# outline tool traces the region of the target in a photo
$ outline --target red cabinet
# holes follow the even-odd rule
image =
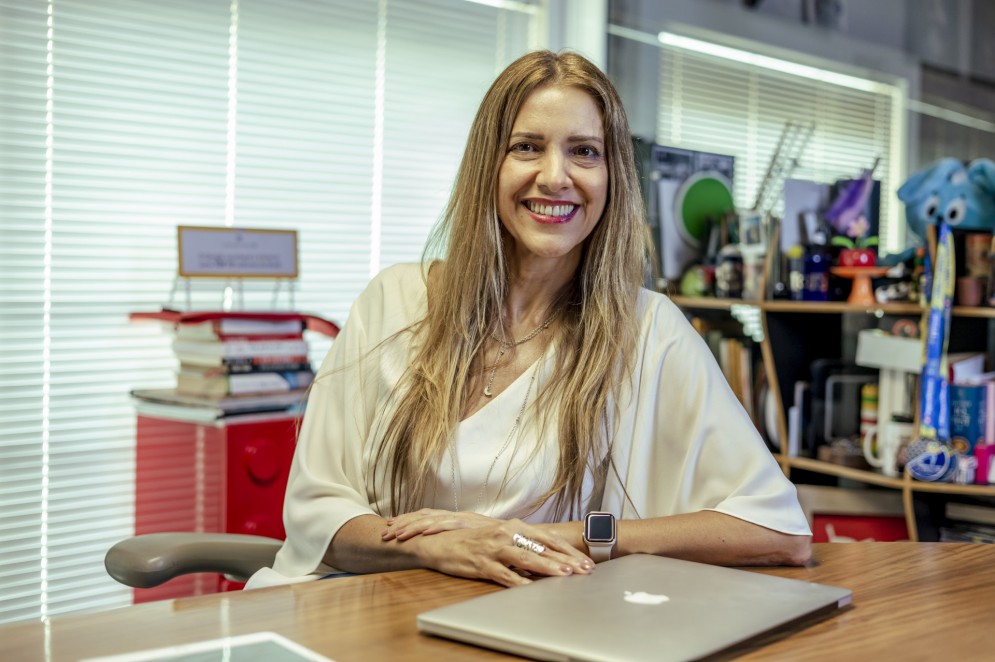
[[[210,423],[192,422],[138,414],[137,421],[135,534],[175,531],[219,532],[253,534],[284,539],[282,507],[290,465],[294,450],[298,420],[295,416],[282,413],[233,417]],[[209,593],[241,587],[219,575],[198,574],[177,578],[159,587],[135,590],[135,603]]]

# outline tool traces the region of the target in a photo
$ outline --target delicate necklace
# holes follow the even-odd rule
[[[488,380],[483,392],[486,397],[492,397],[492,387],[501,358],[504,356],[508,349],[516,347],[529,341],[535,337],[549,326],[552,320],[552,315],[541,324],[520,340],[508,342],[502,341],[492,334],[492,337],[499,342],[499,353],[491,369]]]
[[[509,446],[512,439],[519,428],[527,405],[532,388],[539,370],[540,358],[532,368],[532,372],[524,398],[513,425],[504,442],[494,457],[485,476],[483,484],[478,495],[476,504],[473,512],[479,512],[484,496],[486,492],[491,474],[499,458]],[[455,439],[449,447],[451,459],[451,479],[454,501],[454,511],[460,511],[458,493],[456,476],[456,469],[457,459],[455,451]]]

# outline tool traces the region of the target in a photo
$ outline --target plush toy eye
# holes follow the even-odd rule
[[[922,207],[924,216],[928,219],[934,218],[938,211],[940,202],[939,197],[935,195],[932,195],[924,202]]]
[[[964,219],[966,208],[965,202],[963,198],[956,198],[949,203],[945,211],[945,218],[947,223],[955,226],[961,223]]]

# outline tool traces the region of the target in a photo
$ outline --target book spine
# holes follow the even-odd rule
[[[974,385],[951,384],[949,388],[950,398],[950,428],[951,444],[954,450],[965,455],[972,455],[979,442],[984,443],[986,423],[986,384]]]
[[[312,372],[308,370],[304,371],[279,373],[273,372],[252,373],[229,375],[228,380],[228,390],[230,395],[239,395],[272,392],[297,390],[305,388],[310,384],[314,376]]]
[[[229,357],[291,355],[307,354],[307,346],[304,340],[275,340],[273,341],[223,341],[223,357]]]
[[[277,341],[303,341],[303,337],[301,333],[275,334],[230,334],[218,333],[215,338],[222,342],[254,342]]]
[[[300,336],[305,326],[301,320],[266,320],[231,318],[223,318],[213,321],[214,330],[219,336],[226,335],[236,336],[241,335],[280,335],[287,334]]]
[[[985,443],[989,445],[995,445],[995,382],[987,382],[985,385],[985,391],[986,395],[985,402]]]
[[[244,340],[222,341],[192,341],[174,340],[173,347],[176,354],[197,354],[205,356],[219,356],[224,358],[239,357],[272,356],[298,356],[307,354],[307,343],[303,340],[272,340],[256,341]]]
[[[280,356],[262,356],[260,357],[235,357],[223,359],[220,366],[203,371],[205,377],[264,372],[296,372],[312,369],[307,356],[296,356],[292,357]],[[181,371],[184,366],[181,362]]]

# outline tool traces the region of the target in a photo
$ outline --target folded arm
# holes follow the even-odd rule
[[[617,523],[617,542],[612,554],[612,558],[635,553],[653,554],[699,562],[728,566],[768,565],[804,565],[811,557],[810,536],[786,534],[728,515],[714,511],[705,510],[699,512],[638,520],[622,520]],[[559,535],[581,550],[586,551],[581,521],[538,525],[538,527]]]
[[[403,540],[385,534],[390,525],[379,516],[365,515],[351,519],[340,528],[332,540],[323,561],[330,566],[349,572],[366,573],[418,568],[430,568],[455,576],[492,580],[507,587],[530,582],[528,575],[555,575],[586,574],[594,567],[591,560],[557,533],[515,520],[504,521],[481,518],[474,527],[448,530],[436,535],[420,535]],[[517,533],[529,537],[545,546],[546,550],[542,555],[514,546],[513,537]]]
[[[785,534],[717,511],[704,510],[699,512],[638,520],[625,520],[617,522],[617,542],[612,554],[613,558],[635,553],[653,554],[712,564],[731,566],[762,565],[804,565],[811,556],[810,536]],[[455,513],[426,509],[389,520],[383,539],[390,542],[431,538],[436,533],[491,525],[500,521],[470,513]],[[588,550],[583,539],[583,526],[581,522],[534,524],[531,530],[558,537],[573,548],[586,554]]]

